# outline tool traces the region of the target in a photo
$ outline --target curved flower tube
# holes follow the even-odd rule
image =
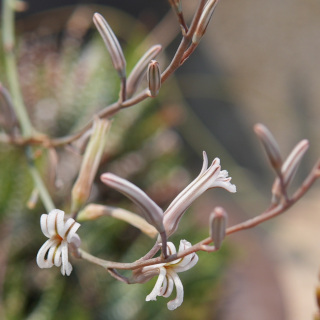
[[[73,243],[76,247],[80,246],[81,241],[76,232],[80,226],[80,224],[70,217],[67,221],[64,221],[64,212],[55,208],[48,214],[42,214],[40,221],[41,229],[44,235],[49,239],[41,247],[37,255],[37,263],[40,268],[50,268],[54,265],[61,268],[62,275],[70,275],[72,270],[72,266],[68,259],[68,244]]]
[[[230,183],[232,177],[228,177],[228,172],[225,170],[221,170],[220,162],[220,158],[215,158],[208,169],[208,161],[207,156],[205,152],[203,152],[203,166],[201,171],[197,178],[190,183],[174,200],[167,209],[164,214],[164,224],[166,231],[168,237],[176,231],[181,218],[186,210],[192,203],[194,201],[207,190],[213,188],[218,187],[223,188],[232,193],[236,192],[236,186]]]
[[[165,212],[145,193],[139,188],[128,181],[113,174],[109,173],[105,173],[101,175],[101,181],[105,184],[123,193],[140,207],[146,221],[155,227],[159,232],[161,236],[161,240],[163,245],[163,251],[165,251],[166,245],[166,239],[170,236],[177,230],[180,220],[185,212],[192,203],[194,201],[207,190],[215,187],[223,188],[232,193],[236,192],[236,186],[230,183],[232,177],[228,177],[228,172],[225,170],[221,170],[220,162],[220,158],[215,158],[208,169],[208,159],[206,153],[203,151],[203,165],[200,173],[197,178],[190,183],[172,202]]]
[[[179,307],[183,303],[184,292],[182,283],[177,273],[180,272],[186,271],[193,267],[198,261],[198,257],[196,253],[192,253],[184,257],[171,262],[165,263],[149,266],[142,268],[141,273],[150,273],[150,271],[157,271],[159,274],[157,281],[153,289],[150,294],[146,297],[146,301],[156,300],[157,296],[169,297],[172,293],[175,285],[177,295],[175,299],[168,302],[167,306],[169,310],[173,310]],[[185,240],[180,240],[179,252],[182,252],[191,247],[191,243]],[[167,251],[168,255],[176,254],[176,248],[172,242],[167,242]]]

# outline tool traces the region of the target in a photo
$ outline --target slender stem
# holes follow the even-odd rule
[[[4,52],[4,60],[6,71],[9,87],[12,97],[13,102],[13,106],[18,117],[22,132],[23,137],[30,137],[33,132],[33,128],[28,114],[24,104],[19,84],[18,73],[16,62],[16,58],[14,52],[14,13],[13,9],[14,3],[12,0],[3,0],[2,5],[2,37]]]
[[[47,211],[48,212],[49,212],[56,207],[55,206],[49,193],[36,167],[35,167],[31,152],[32,152],[31,147],[29,146],[27,147],[26,148],[26,154],[28,161],[28,165],[30,173],[33,179],[34,183],[38,190],[42,201]]]
[[[91,262],[107,269],[113,268],[127,270],[132,270],[155,264],[171,262],[176,259],[182,258],[194,252],[201,251],[216,251],[215,247],[207,247],[213,240],[209,237],[183,251],[170,256],[165,259],[161,256],[156,258],[147,259],[151,256],[149,253],[142,258],[132,263],[123,263],[104,260],[93,256],[79,248],[78,250],[78,257]],[[313,184],[320,176],[320,159],[318,161],[308,176],[297,191],[294,194],[291,199],[282,204],[268,209],[259,215],[253,218],[228,228],[227,227],[226,234],[227,235],[254,227],[281,214],[290,208],[294,204],[310,189]],[[156,244],[151,250],[152,254],[156,254]]]
[[[31,138],[34,133],[34,131],[22,97],[21,89],[19,85],[19,80],[15,54],[14,53],[14,46],[15,42],[14,33],[14,1],[10,0],[3,0],[2,5],[2,38],[4,50],[4,60],[6,69],[6,73],[13,102],[13,107],[17,115],[22,132],[22,137],[27,140]],[[29,170],[35,185],[39,191],[42,201],[48,212],[55,208],[55,207],[47,189],[43,182],[41,177],[37,169],[34,164],[31,147],[27,146],[25,149],[26,156],[28,161]]]

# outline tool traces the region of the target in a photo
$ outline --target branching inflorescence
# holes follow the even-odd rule
[[[101,174],[101,181],[107,186],[123,194],[135,203],[139,209],[137,214],[121,209],[91,203],[86,205],[89,198],[93,180],[97,173],[99,164],[107,141],[106,136],[111,123],[109,119],[124,108],[131,107],[148,98],[157,96],[162,84],[181,66],[197,47],[206,30],[218,0],[200,0],[190,24],[185,21],[180,0],[169,0],[181,28],[182,38],[174,57],[166,68],[161,68],[155,59],[161,50],[161,45],[154,45],[144,54],[127,77],[126,60],[118,40],[106,20],[98,13],[94,13],[93,20],[109,52],[113,65],[119,76],[120,81],[119,100],[99,111],[86,126],[74,134],[60,138],[51,138],[36,131],[31,125],[14,80],[9,81],[10,91],[1,86],[1,94],[6,105],[3,124],[13,123],[9,126],[2,125],[4,132],[0,137],[2,142],[24,147],[35,183],[44,204],[49,213],[41,215],[41,230],[48,239],[38,252],[37,263],[40,268],[61,267],[62,275],[70,275],[72,268],[68,256],[69,249],[76,258],[83,259],[107,269],[114,278],[125,283],[143,283],[158,275],[158,279],[152,292],[146,297],[146,301],[155,300],[157,296],[170,297],[175,286],[177,294],[176,298],[168,303],[168,309],[173,310],[183,303],[183,287],[177,273],[191,269],[198,261],[197,251],[216,252],[220,247],[225,237],[233,233],[253,227],[284,212],[300,199],[310,188],[320,174],[320,160],[300,187],[290,196],[287,190],[309,145],[307,140],[302,140],[292,151],[286,160],[282,161],[278,145],[269,130],[263,125],[258,124],[253,128],[264,148],[276,176],[272,189],[272,199],[268,209],[251,219],[227,228],[227,213],[222,207],[214,208],[209,221],[209,237],[193,245],[186,240],[181,240],[178,253],[174,244],[167,239],[178,231],[180,220],[191,204],[207,190],[213,188],[222,188],[232,193],[237,191],[226,170],[221,170],[219,158],[215,158],[209,167],[207,155],[203,152],[203,165],[200,173],[185,189],[180,192],[164,212],[146,193],[130,182],[112,173]],[[80,225],[78,221],[97,219],[104,215],[110,215],[128,222],[150,235],[159,235],[151,250],[136,262],[124,263],[105,260],[93,256],[80,248],[81,242],[76,232]],[[55,208],[51,198],[33,164],[32,146],[39,145],[48,149],[67,145],[90,132],[90,140],[86,148],[79,174],[71,193],[70,219],[64,220],[64,212]],[[2,19],[6,21],[3,26],[4,33],[9,33],[4,39],[5,59],[9,79],[14,79],[16,70],[11,67],[14,59],[11,29],[7,27],[14,20]],[[147,76],[148,87],[138,92],[142,79]],[[123,276],[118,270],[131,270],[133,274],[129,277]],[[9,1],[4,1],[5,12],[8,12]],[[157,255],[160,249],[162,254]],[[13,95],[13,100],[8,91]]]

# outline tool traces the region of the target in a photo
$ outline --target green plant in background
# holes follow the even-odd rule
[[[93,20],[109,52],[112,64],[118,75],[105,65],[101,39],[95,38],[83,43],[82,38],[89,27],[89,23],[77,33],[77,17],[88,18],[84,9],[70,20],[68,32],[60,49],[52,41],[36,43],[29,55],[31,39],[23,39],[19,44],[19,66],[16,61],[14,30],[14,1],[5,0],[2,9],[3,61],[6,75],[5,86],[1,86],[1,188],[0,197],[1,219],[1,241],[5,247],[0,256],[1,266],[0,282],[3,286],[0,314],[4,319],[54,319],[59,317],[69,319],[133,319],[138,316],[142,319],[159,318],[166,314],[161,303],[167,303],[169,311],[178,308],[185,298],[190,303],[176,315],[185,319],[186,314],[206,318],[206,311],[200,304],[211,289],[205,285],[206,279],[218,283],[218,275],[228,256],[228,248],[220,249],[222,242],[227,235],[253,227],[286,211],[304,195],[319,176],[319,161],[293,196],[288,193],[288,188],[309,145],[306,139],[300,142],[284,162],[281,157],[279,147],[269,130],[261,124],[255,125],[255,132],[262,143],[276,175],[270,206],[264,212],[249,220],[227,228],[227,212],[221,207],[214,208],[208,224],[210,237],[206,237],[202,232],[184,232],[179,228],[181,219],[192,203],[208,189],[220,187],[232,193],[237,192],[226,170],[221,170],[219,157],[210,164],[204,151],[201,172],[191,183],[179,165],[179,141],[170,124],[150,98],[156,98],[165,87],[164,83],[189,57],[197,47],[207,28],[218,0],[199,1],[190,24],[184,18],[181,1],[169,1],[181,27],[182,38],[174,56],[166,68],[156,60],[161,50],[161,45],[152,45],[134,66],[127,77],[127,60],[133,53],[124,54],[116,35],[102,15],[94,13]],[[175,290],[177,296],[168,302],[161,301],[153,308],[143,305],[143,301],[156,300],[158,296],[172,297]],[[39,267],[44,269],[58,266],[65,278],[51,270],[34,269],[34,249],[40,247],[36,260]],[[203,258],[198,250],[216,254],[215,265]],[[142,187],[153,195],[152,199],[141,189],[129,181],[134,179]],[[107,186],[123,194],[134,203],[134,207]],[[43,210],[37,203],[37,194],[48,214],[38,214]],[[31,193],[29,204],[32,214],[24,207]],[[39,218],[42,232],[47,239],[40,245],[45,238],[38,232]],[[140,283],[146,283],[147,291],[141,290]],[[105,276],[105,270],[118,281]],[[171,202],[165,212],[160,208]],[[43,62],[34,69],[34,62]],[[70,255],[79,259],[71,262]],[[166,190],[159,196],[157,190]],[[133,225],[136,229],[128,227],[125,223]],[[156,276],[156,283],[149,281]],[[145,235],[137,233],[139,228]],[[128,289],[124,283],[132,284]]]

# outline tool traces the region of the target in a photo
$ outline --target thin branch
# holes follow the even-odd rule
[[[209,237],[192,246],[184,251],[169,256],[165,259],[161,256],[156,258],[144,259],[142,258],[132,263],[122,263],[104,260],[93,256],[81,249],[78,250],[79,256],[83,259],[91,262],[107,269],[112,268],[127,270],[133,270],[147,266],[162,263],[167,263],[177,259],[182,258],[194,252],[201,251],[216,251],[215,247],[207,247],[213,240]],[[287,210],[294,204],[310,189],[313,184],[320,176],[320,158],[308,176],[290,200],[269,209],[257,216],[231,227],[227,228],[226,235],[229,235],[244,230],[252,228],[283,213]],[[144,258],[151,256],[150,252],[152,251],[152,254],[156,254],[156,244]]]

